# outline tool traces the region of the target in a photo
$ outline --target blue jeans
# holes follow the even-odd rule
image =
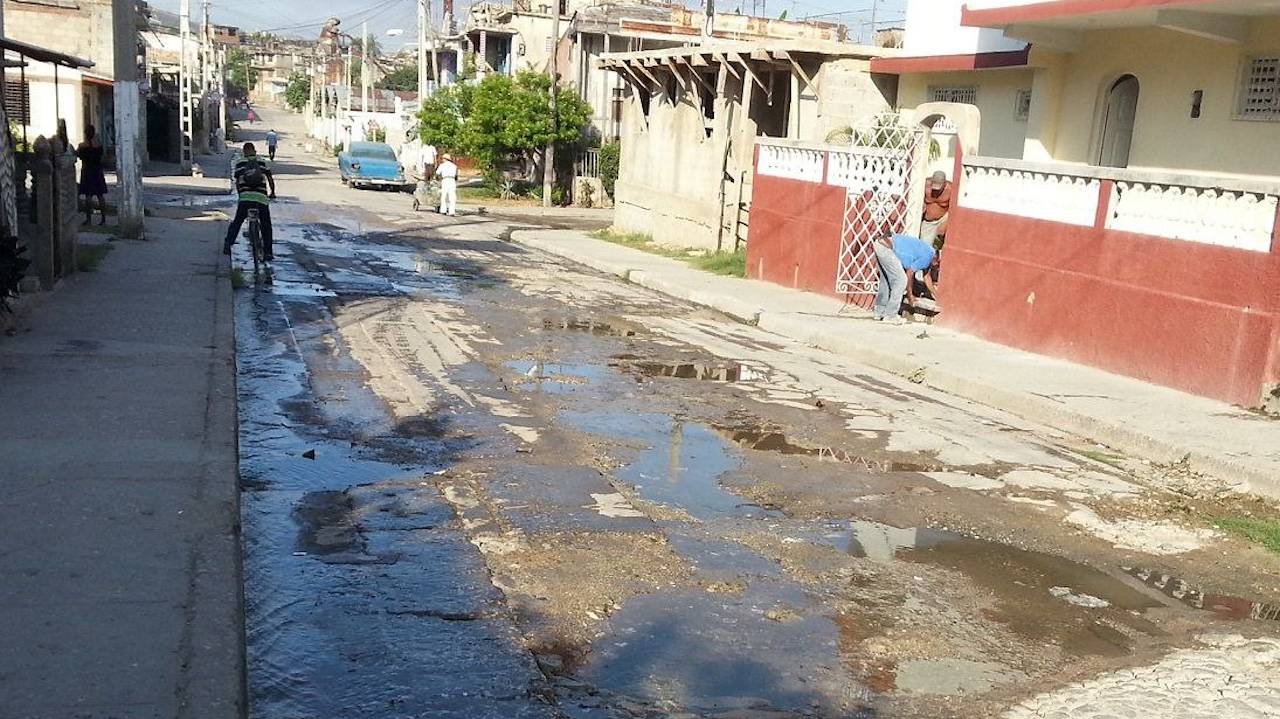
[[[873,245],[876,258],[880,268],[880,280],[873,310],[876,319],[883,319],[899,315],[906,288],[907,276],[902,263],[892,248],[875,241]]]

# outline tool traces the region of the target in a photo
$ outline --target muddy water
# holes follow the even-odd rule
[[[815,523],[755,504],[725,481],[776,455],[895,476],[956,469],[940,461],[875,459],[852,449],[800,442],[768,422],[743,421],[742,401],[728,391],[769,381],[757,364],[719,359],[651,340],[631,319],[589,316],[549,298],[520,294],[507,285],[528,260],[507,247],[370,243],[338,227],[309,226],[293,230],[306,238],[277,269],[276,287],[244,290],[237,302],[251,699],[253,717],[633,717],[771,711],[822,717],[882,716],[890,694],[973,695],[1026,680],[1018,648],[982,643],[986,634],[1057,652],[1053,657],[1122,657],[1160,631],[1142,617],[1161,597],[1130,577],[932,527],[898,528],[843,513]],[[455,308],[487,351],[434,375],[407,360],[399,384],[372,375],[338,331],[371,298],[396,300],[374,306]],[[583,546],[620,547],[657,537],[671,566],[637,566],[618,584],[570,574],[547,558],[571,535],[617,539]],[[437,410],[409,416],[387,410],[399,398],[373,393],[374,381],[405,392],[427,385],[442,398]],[[367,323],[375,347],[390,357],[406,350],[405,315],[386,311]],[[561,621],[563,642],[535,657],[527,647],[531,628]],[[554,610],[594,590],[605,600],[566,619]],[[956,625],[969,629],[954,645],[926,643]],[[526,563],[559,567],[540,576],[509,558],[516,550]],[[646,309],[666,317],[682,310],[663,298]],[[626,556],[595,556],[602,566],[625,563]],[[908,661],[898,649],[927,644]]]
[[[363,277],[349,252],[296,258],[327,271],[315,274],[286,261],[279,264],[276,288],[243,289],[237,302],[241,466],[251,716],[266,719],[302,717],[552,717],[552,710],[538,695],[544,682],[507,615],[501,595],[492,587],[483,559],[453,525],[453,510],[427,479],[467,443],[445,439],[447,421],[391,421],[379,399],[369,394],[362,369],[334,342],[331,305],[341,293],[428,291],[442,279],[417,280],[411,272],[393,278]],[[335,286],[327,272],[343,277]]]

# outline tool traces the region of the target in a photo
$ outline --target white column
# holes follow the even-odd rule
[[[1055,149],[1062,90],[1064,82],[1064,74],[1061,56],[1050,56],[1048,65],[1034,68],[1032,76],[1031,99],[1024,142],[1023,159],[1030,161],[1052,161]]]
[[[120,191],[119,204],[117,210],[120,236],[130,239],[140,239],[143,235],[143,211],[141,199],[141,175],[139,146],[140,120],[140,96],[138,82],[136,8],[133,0],[113,0],[114,84],[114,100],[118,186]],[[183,9],[187,9],[188,0],[183,0]]]

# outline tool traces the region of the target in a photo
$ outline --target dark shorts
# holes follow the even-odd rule
[[[82,173],[79,185],[79,194],[85,196],[97,196],[107,194],[108,189],[103,172],[99,172],[95,173],[91,172]]]

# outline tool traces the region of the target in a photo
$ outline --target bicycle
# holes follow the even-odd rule
[[[259,210],[255,208],[250,208],[247,215],[246,232],[250,247],[252,256],[254,276],[259,276],[260,272],[265,275],[267,281],[270,282],[270,266],[265,260],[260,221]]]

